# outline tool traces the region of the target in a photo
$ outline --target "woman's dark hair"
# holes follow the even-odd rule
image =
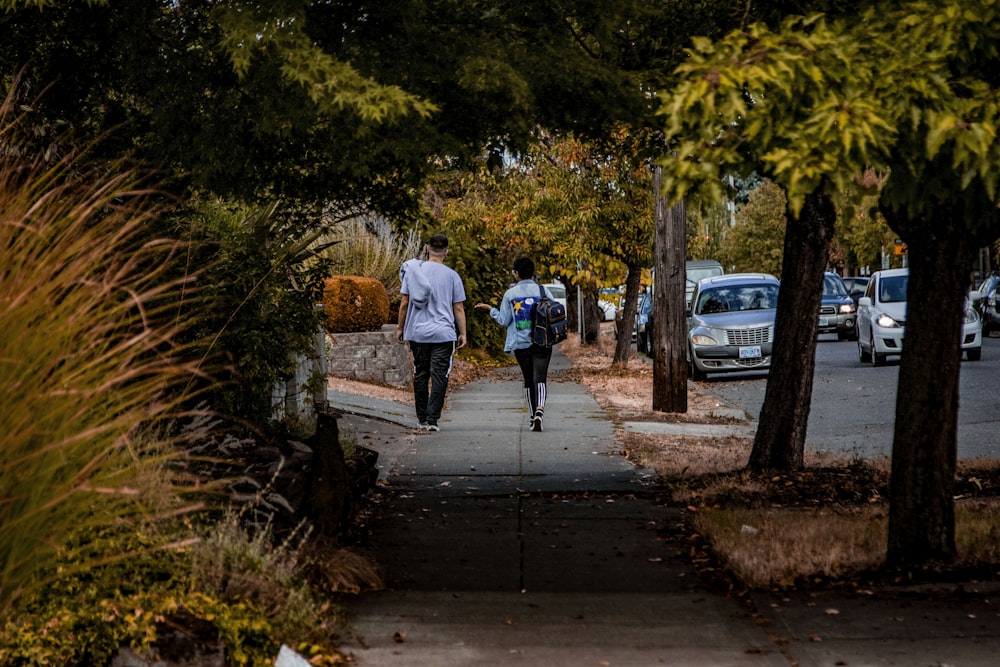
[[[513,270],[516,271],[520,279],[529,279],[534,278],[534,271],[535,269],[533,261],[527,257],[519,257],[513,264]]]

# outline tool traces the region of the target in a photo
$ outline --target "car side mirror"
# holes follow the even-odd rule
[[[872,307],[872,298],[864,296],[859,299],[858,303],[858,307]]]

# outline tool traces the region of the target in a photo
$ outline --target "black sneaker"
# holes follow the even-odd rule
[[[531,430],[534,432],[542,432],[543,430],[542,416],[537,414],[532,418]]]

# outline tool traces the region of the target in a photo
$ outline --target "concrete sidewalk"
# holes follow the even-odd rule
[[[372,554],[384,569],[387,589],[358,596],[348,604],[353,627],[342,646],[361,666],[576,665],[994,665],[1000,660],[1000,618],[987,593],[942,598],[842,591],[819,597],[754,595],[758,615],[745,604],[711,589],[688,562],[684,545],[668,541],[669,526],[681,520],[679,509],[656,504],[652,471],[635,468],[616,452],[611,422],[583,386],[557,380],[569,362],[556,351],[543,434],[529,431],[516,369],[451,391],[439,433],[417,432],[411,406],[331,395],[332,406],[344,409],[345,400],[356,403],[341,423],[362,433],[377,433],[361,443],[379,450],[386,499],[369,541]]]

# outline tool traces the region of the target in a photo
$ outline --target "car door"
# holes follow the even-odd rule
[[[857,321],[859,346],[864,344],[868,344],[872,339],[872,329],[871,329],[874,307],[874,295],[876,294],[877,284],[881,277],[877,274],[873,274],[867,285],[863,296],[869,299],[871,305],[863,306],[859,303],[857,314]]]

